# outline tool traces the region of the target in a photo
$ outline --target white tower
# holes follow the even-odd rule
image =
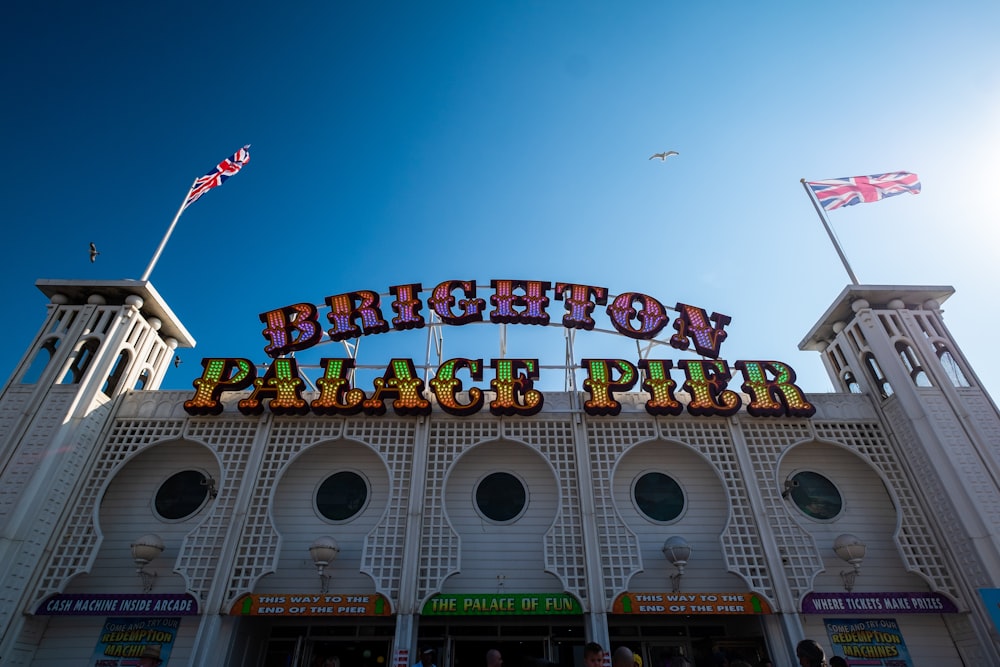
[[[872,286],[850,285],[841,294],[798,347],[821,351],[830,377],[839,390],[867,394],[892,432],[915,493],[949,553],[940,555],[955,574],[971,613],[947,617],[957,646],[972,663],[1000,664],[1000,641],[977,590],[1000,587],[1000,414],[945,325],[940,305],[955,292],[951,287]],[[905,544],[906,535],[898,535],[899,547],[918,551],[921,545]],[[991,646],[994,652],[982,656],[978,648]]]
[[[149,283],[137,281],[75,281],[39,280],[36,284],[50,300],[46,320],[0,394],[0,582],[0,655],[5,663],[17,664],[18,647],[14,643],[26,621],[22,614],[34,584],[35,571],[74,492],[115,399],[133,389],[157,389],[173,359],[176,347],[194,347],[195,341]]]

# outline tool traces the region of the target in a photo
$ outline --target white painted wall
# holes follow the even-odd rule
[[[638,444],[627,451],[618,462],[614,471],[613,490],[615,506],[625,522],[639,538],[644,571],[633,576],[629,583],[629,591],[671,591],[670,576],[677,571],[662,554],[665,539],[675,534],[684,537],[693,549],[682,579],[682,591],[744,591],[748,588],[742,579],[726,572],[720,537],[729,519],[730,509],[723,482],[703,458],[686,446],[672,442],[657,441]],[[671,477],[679,483],[685,495],[685,511],[674,521],[667,523],[653,521],[639,511],[632,498],[632,486],[637,479],[649,472],[660,472]]]
[[[518,443],[495,441],[477,445],[455,461],[448,474],[445,492],[445,510],[449,521],[461,538],[461,572],[448,578],[442,588],[442,593],[477,592],[561,592],[563,588],[555,576],[544,572],[543,537],[556,517],[558,488],[554,472],[536,451]],[[527,506],[524,514],[510,524],[498,524],[481,517],[475,507],[474,491],[479,480],[492,472],[506,472],[520,478],[527,487]],[[498,589],[498,574],[503,576],[503,589]]]
[[[291,462],[277,484],[271,508],[275,526],[282,538],[281,554],[276,572],[261,579],[255,588],[256,593],[319,592],[319,579],[308,549],[316,538],[328,535],[336,539],[341,552],[325,571],[331,576],[330,593],[375,593],[375,588],[371,578],[360,572],[362,549],[367,534],[373,530],[386,509],[390,480],[385,466],[377,454],[365,445],[348,439],[314,445]],[[341,522],[330,521],[316,510],[315,497],[317,489],[328,476],[341,471],[352,471],[365,478],[369,485],[368,505],[356,516]]]
[[[930,590],[922,578],[907,572],[893,540],[897,524],[897,512],[893,501],[877,473],[861,458],[842,447],[825,443],[806,443],[793,447],[783,458],[779,467],[779,479],[783,480],[796,471],[809,470],[822,474],[834,483],[844,498],[842,514],[830,521],[818,521],[808,517],[798,509],[789,497],[785,503],[789,513],[802,528],[814,537],[818,551],[824,562],[826,571],[818,575],[814,582],[814,590],[821,592],[843,591],[843,583],[839,573],[850,568],[832,549],[837,536],[846,533],[854,534],[867,545],[867,552],[854,588],[856,592],[903,591]]]

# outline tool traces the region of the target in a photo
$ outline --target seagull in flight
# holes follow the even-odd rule
[[[95,244],[92,241],[89,246],[89,254],[91,263],[95,263],[96,257],[101,253],[97,249]]]
[[[661,159],[661,161],[666,161],[667,157],[680,154],[676,151],[670,150],[672,151],[668,151],[654,154],[648,158],[651,160],[657,158]]]

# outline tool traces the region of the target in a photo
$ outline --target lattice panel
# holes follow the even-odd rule
[[[749,500],[744,473],[740,468],[728,421],[692,421],[659,420],[662,438],[684,442],[705,456],[722,477],[728,497],[731,519],[721,537],[724,558],[729,569],[743,578],[751,589],[774,599],[774,588],[763,553],[759,546],[762,540],[758,527],[758,519]]]
[[[62,589],[71,577],[89,570],[101,541],[95,523],[95,518],[102,494],[108,481],[122,464],[140,449],[162,440],[180,438],[184,422],[179,420],[159,421],[130,419],[115,422],[90,472],[90,476],[81,487],[63,533],[55,547],[38,585],[37,596],[39,600]]]
[[[176,569],[185,576],[189,590],[205,600],[220,563],[219,557],[231,523],[241,482],[244,477],[252,446],[261,424],[260,420],[213,419],[188,421],[185,435],[190,439],[204,444],[216,453],[220,461],[220,479],[218,496],[212,504],[210,513],[184,539],[177,560]]]
[[[579,484],[572,424],[569,420],[505,421],[505,436],[535,448],[554,468],[561,491],[559,512],[552,526],[545,535],[545,568],[560,578],[566,591],[574,594],[585,606],[589,598],[587,585]]]
[[[614,506],[613,475],[614,466],[626,449],[639,442],[657,438],[655,423],[648,419],[644,421],[617,419],[613,421],[605,420],[588,420],[587,427],[591,476],[594,488],[595,518],[602,564],[602,582],[605,598],[609,604],[618,592],[626,590],[629,578],[642,567],[639,539],[624,521]]]
[[[899,544],[908,566],[927,578],[934,588],[948,594],[955,600],[961,600],[956,583],[940,555],[941,549],[925,521],[921,519],[923,514],[906,478],[898,464],[889,464],[895,488],[900,500],[903,524],[900,531]],[[921,480],[922,491],[933,506],[941,528],[951,539],[951,550],[955,553],[970,584],[976,587],[990,587],[992,580],[983,570],[979,560],[968,547],[968,536],[963,533],[964,523],[956,513],[948,491],[944,486],[934,464],[921,447],[909,445],[901,455],[906,457],[916,478]],[[884,407],[886,418],[891,424],[900,445],[919,442],[912,420],[907,416],[898,401],[890,401]],[[982,477],[982,465],[970,460],[968,443],[951,440],[944,443],[953,458],[965,458],[972,474]],[[929,396],[923,396],[924,404],[929,414],[939,413],[936,419],[954,419],[952,413],[934,409],[935,400]],[[994,496],[990,495],[986,503],[995,512]],[[949,432],[943,422],[937,422],[942,428],[941,433]]]
[[[239,467],[239,472],[252,480],[253,488],[243,528],[239,537],[232,571],[222,607],[227,609],[237,597],[252,590],[261,577],[275,570],[280,553],[281,539],[272,522],[269,507],[276,483],[285,467],[295,455],[315,442],[342,438],[343,422],[339,420],[326,420],[274,419],[264,454],[256,472]],[[238,480],[231,485],[233,501],[240,485]],[[249,452],[250,441],[245,447]]]
[[[382,418],[376,420],[366,419],[349,420],[345,426],[346,437],[368,443],[377,452],[389,471],[390,487],[386,511],[379,524],[366,536],[360,569],[370,575],[374,581],[377,589],[395,603],[399,601],[399,590],[402,572],[406,525],[408,514],[407,501],[410,493],[417,424],[411,420],[389,420]]]
[[[795,522],[785,508],[779,490],[770,484],[759,486],[759,490],[778,550],[782,554],[785,572],[791,591],[792,599],[797,600],[811,590],[814,576],[825,567],[814,539],[811,535]],[[773,479],[777,477],[777,466],[783,452],[794,444],[814,437],[808,422],[789,422],[741,420],[740,425],[755,476],[759,479]],[[765,591],[774,599],[773,583],[769,579]]]
[[[426,487],[428,491],[424,496],[423,507],[423,523],[421,527],[422,561],[424,565],[418,573],[417,590],[417,601],[421,602],[439,590],[445,578],[459,569],[460,549],[460,537],[447,522],[444,505],[445,476],[450,465],[460,454],[473,445],[499,437],[499,421],[434,419],[430,422],[426,477]]]

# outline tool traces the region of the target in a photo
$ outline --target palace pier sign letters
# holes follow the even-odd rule
[[[506,325],[550,325],[549,294],[565,306],[561,321],[564,328],[591,331],[597,325],[591,314],[602,305],[615,333],[637,340],[653,340],[672,322],[673,333],[667,343],[676,350],[697,352],[701,359],[639,359],[637,363],[617,358],[589,358],[579,361],[586,374],[582,388],[590,395],[583,408],[590,415],[617,415],[623,406],[613,396],[639,386],[648,396],[644,409],[652,415],[672,415],[727,416],[736,413],[744,403],[739,393],[728,388],[732,375],[729,364],[718,357],[731,317],[683,303],[675,303],[673,320],[660,300],[641,292],[627,292],[609,299],[608,288],[572,283],[529,280],[491,280],[490,310],[478,295],[476,281],[447,280],[431,289],[425,303],[432,317],[443,325],[458,326],[483,322],[487,309],[489,322]],[[295,358],[284,356],[318,345],[326,334],[331,341],[345,341],[366,335],[423,328],[428,323],[422,313],[425,302],[418,296],[425,291],[420,283],[390,286],[392,318],[386,319],[378,292],[362,290],[326,297],[328,330],[320,321],[319,309],[311,303],[297,303],[260,314],[267,353],[273,360],[262,377],[248,358],[204,358],[202,376],[194,381],[195,394],[183,407],[191,415],[217,415],[223,412],[222,393],[251,389],[249,396],[238,401],[237,410],[246,415],[261,414],[266,404],[271,413],[289,415],[383,415],[389,405],[397,415],[429,415],[433,406],[425,395],[426,387],[411,358],[392,358],[381,377],[375,378],[371,394],[352,384],[354,358],[321,358],[322,377],[317,380],[318,397],[308,401],[301,396],[305,386]],[[473,385],[465,392],[461,372],[474,382],[482,382],[485,368],[492,368],[490,412],[495,415],[528,416],[541,411],[545,396],[533,387],[541,368],[537,358],[476,359],[461,357],[444,360],[427,384],[441,410],[461,417],[479,412],[487,402],[483,389]],[[779,416],[808,417],[816,411],[795,383],[795,371],[786,363],[770,360],[738,360],[731,365],[743,376],[740,387],[748,397],[746,412],[755,417]],[[670,376],[674,368],[684,376],[680,389],[688,394],[686,404],[676,399],[677,381]]]

